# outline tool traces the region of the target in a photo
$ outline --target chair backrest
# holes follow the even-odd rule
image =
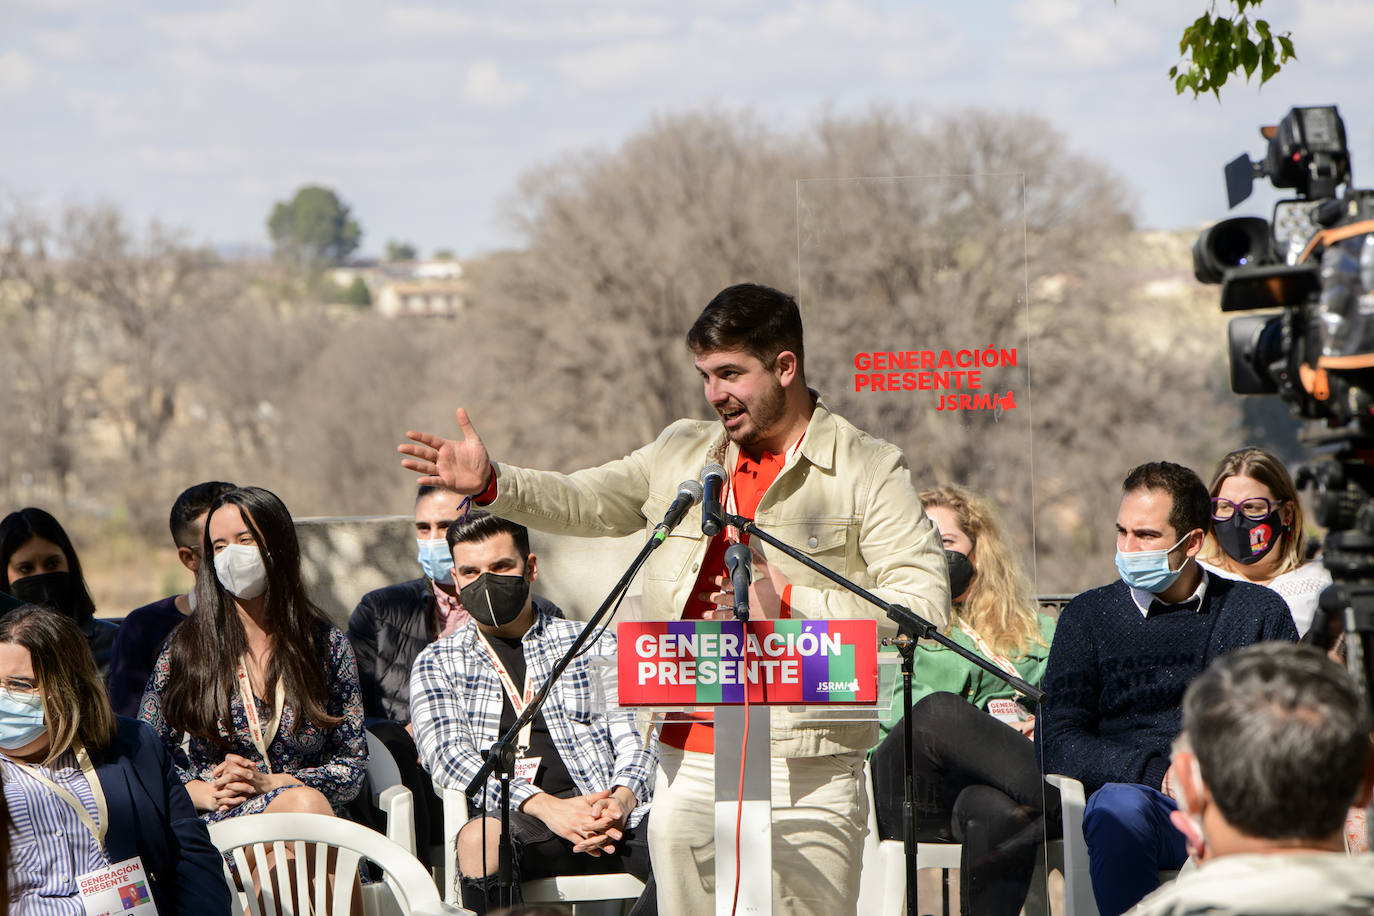
[[[1064,876],[1065,913],[1069,916],[1099,916],[1091,884],[1087,846],[1082,829],[1084,812],[1086,804],[1084,788],[1080,781],[1064,775],[1050,774],[1044,778],[1060,792],[1062,817],[1063,839],[1061,846],[1050,845],[1049,867],[1060,867]],[[1055,861],[1059,852],[1063,860]]]
[[[209,825],[211,840],[233,863],[244,894],[235,894],[234,913],[243,916],[245,899],[251,916],[348,916],[354,880],[363,857],[377,864],[401,914],[445,912],[435,885],[423,865],[399,845],[373,830],[334,816],[300,813],[265,813],[231,818]],[[333,850],[334,888],[330,896],[324,876],[330,871],[328,859]],[[226,862],[226,878],[234,888],[236,879]]]
[[[370,787],[371,803],[385,814],[386,836],[414,855],[417,848],[413,793],[402,782],[399,768],[394,758],[384,743],[370,731],[365,731],[369,754],[367,766],[367,783]]]
[[[402,784],[399,768],[390,752],[384,743],[370,731],[365,731],[369,754],[367,770],[375,800],[386,788]]]
[[[436,782],[434,787],[442,802],[444,823],[443,830],[443,862],[444,900],[451,904],[459,903],[459,892],[456,841],[458,833],[469,817],[469,808],[467,798],[460,789],[443,787]]]

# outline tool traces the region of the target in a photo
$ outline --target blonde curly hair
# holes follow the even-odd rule
[[[959,526],[974,545],[970,557],[976,571],[962,600],[955,603],[949,626],[954,625],[956,615],[970,625],[998,652],[1012,656],[1024,655],[1032,646],[1043,646],[1033,587],[1019,560],[1003,537],[997,515],[990,501],[954,484],[920,491],[919,496],[924,508],[945,507],[953,513]]]

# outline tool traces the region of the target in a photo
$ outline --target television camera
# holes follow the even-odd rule
[[[1252,313],[1233,318],[1228,331],[1231,388],[1237,394],[1278,394],[1298,417],[1309,421],[1299,438],[1312,458],[1298,468],[1297,484],[1313,488],[1313,515],[1327,531],[1321,558],[1333,577],[1312,627],[1311,640],[1325,646],[1345,630],[1348,666],[1374,698],[1374,191],[1354,189],[1344,125],[1335,106],[1292,108],[1276,126],[1260,128],[1268,144],[1263,159],[1256,162],[1243,153],[1224,168],[1229,203],[1232,208],[1251,195],[1256,177],[1266,179],[1277,189],[1292,189],[1294,197],[1275,203],[1272,220],[1246,216],[1223,220],[1202,232],[1192,249],[1196,279],[1221,286],[1221,310]]]

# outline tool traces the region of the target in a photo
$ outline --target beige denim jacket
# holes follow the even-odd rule
[[[951,602],[941,538],[922,508],[905,459],[898,447],[861,431],[817,401],[800,449],[761,498],[755,521],[761,528],[890,602],[902,604],[943,629]],[[488,508],[493,513],[550,533],[584,536],[624,536],[641,529],[648,533],[663,517],[682,480],[697,479],[703,466],[713,460],[734,468],[738,454],[717,421],[679,420],[665,429],[655,441],[618,460],[567,475],[496,464],[497,498]],[[644,619],[678,619],[695,582],[709,541],[690,515],[649,558],[642,570]],[[773,710],[772,754],[783,757],[806,757],[865,750],[878,741],[877,724],[824,722],[824,711]],[[766,558],[788,578],[793,616],[818,619],[878,617],[880,636],[895,633],[895,626],[874,607],[774,549],[761,545]]]

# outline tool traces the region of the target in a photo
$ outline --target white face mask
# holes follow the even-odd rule
[[[1192,824],[1199,842],[1205,843],[1205,836],[1200,812],[1193,811],[1188,802],[1190,793],[1198,797],[1202,796],[1203,786],[1199,762],[1195,756],[1189,755],[1186,772],[1176,774],[1175,778],[1179,786],[1177,802],[1179,810]],[[1188,786],[1182,785],[1186,781]]]
[[[257,546],[250,545],[230,544],[213,556],[217,578],[223,587],[240,599],[249,600],[259,597],[265,592],[267,585],[267,574],[262,556]]]

